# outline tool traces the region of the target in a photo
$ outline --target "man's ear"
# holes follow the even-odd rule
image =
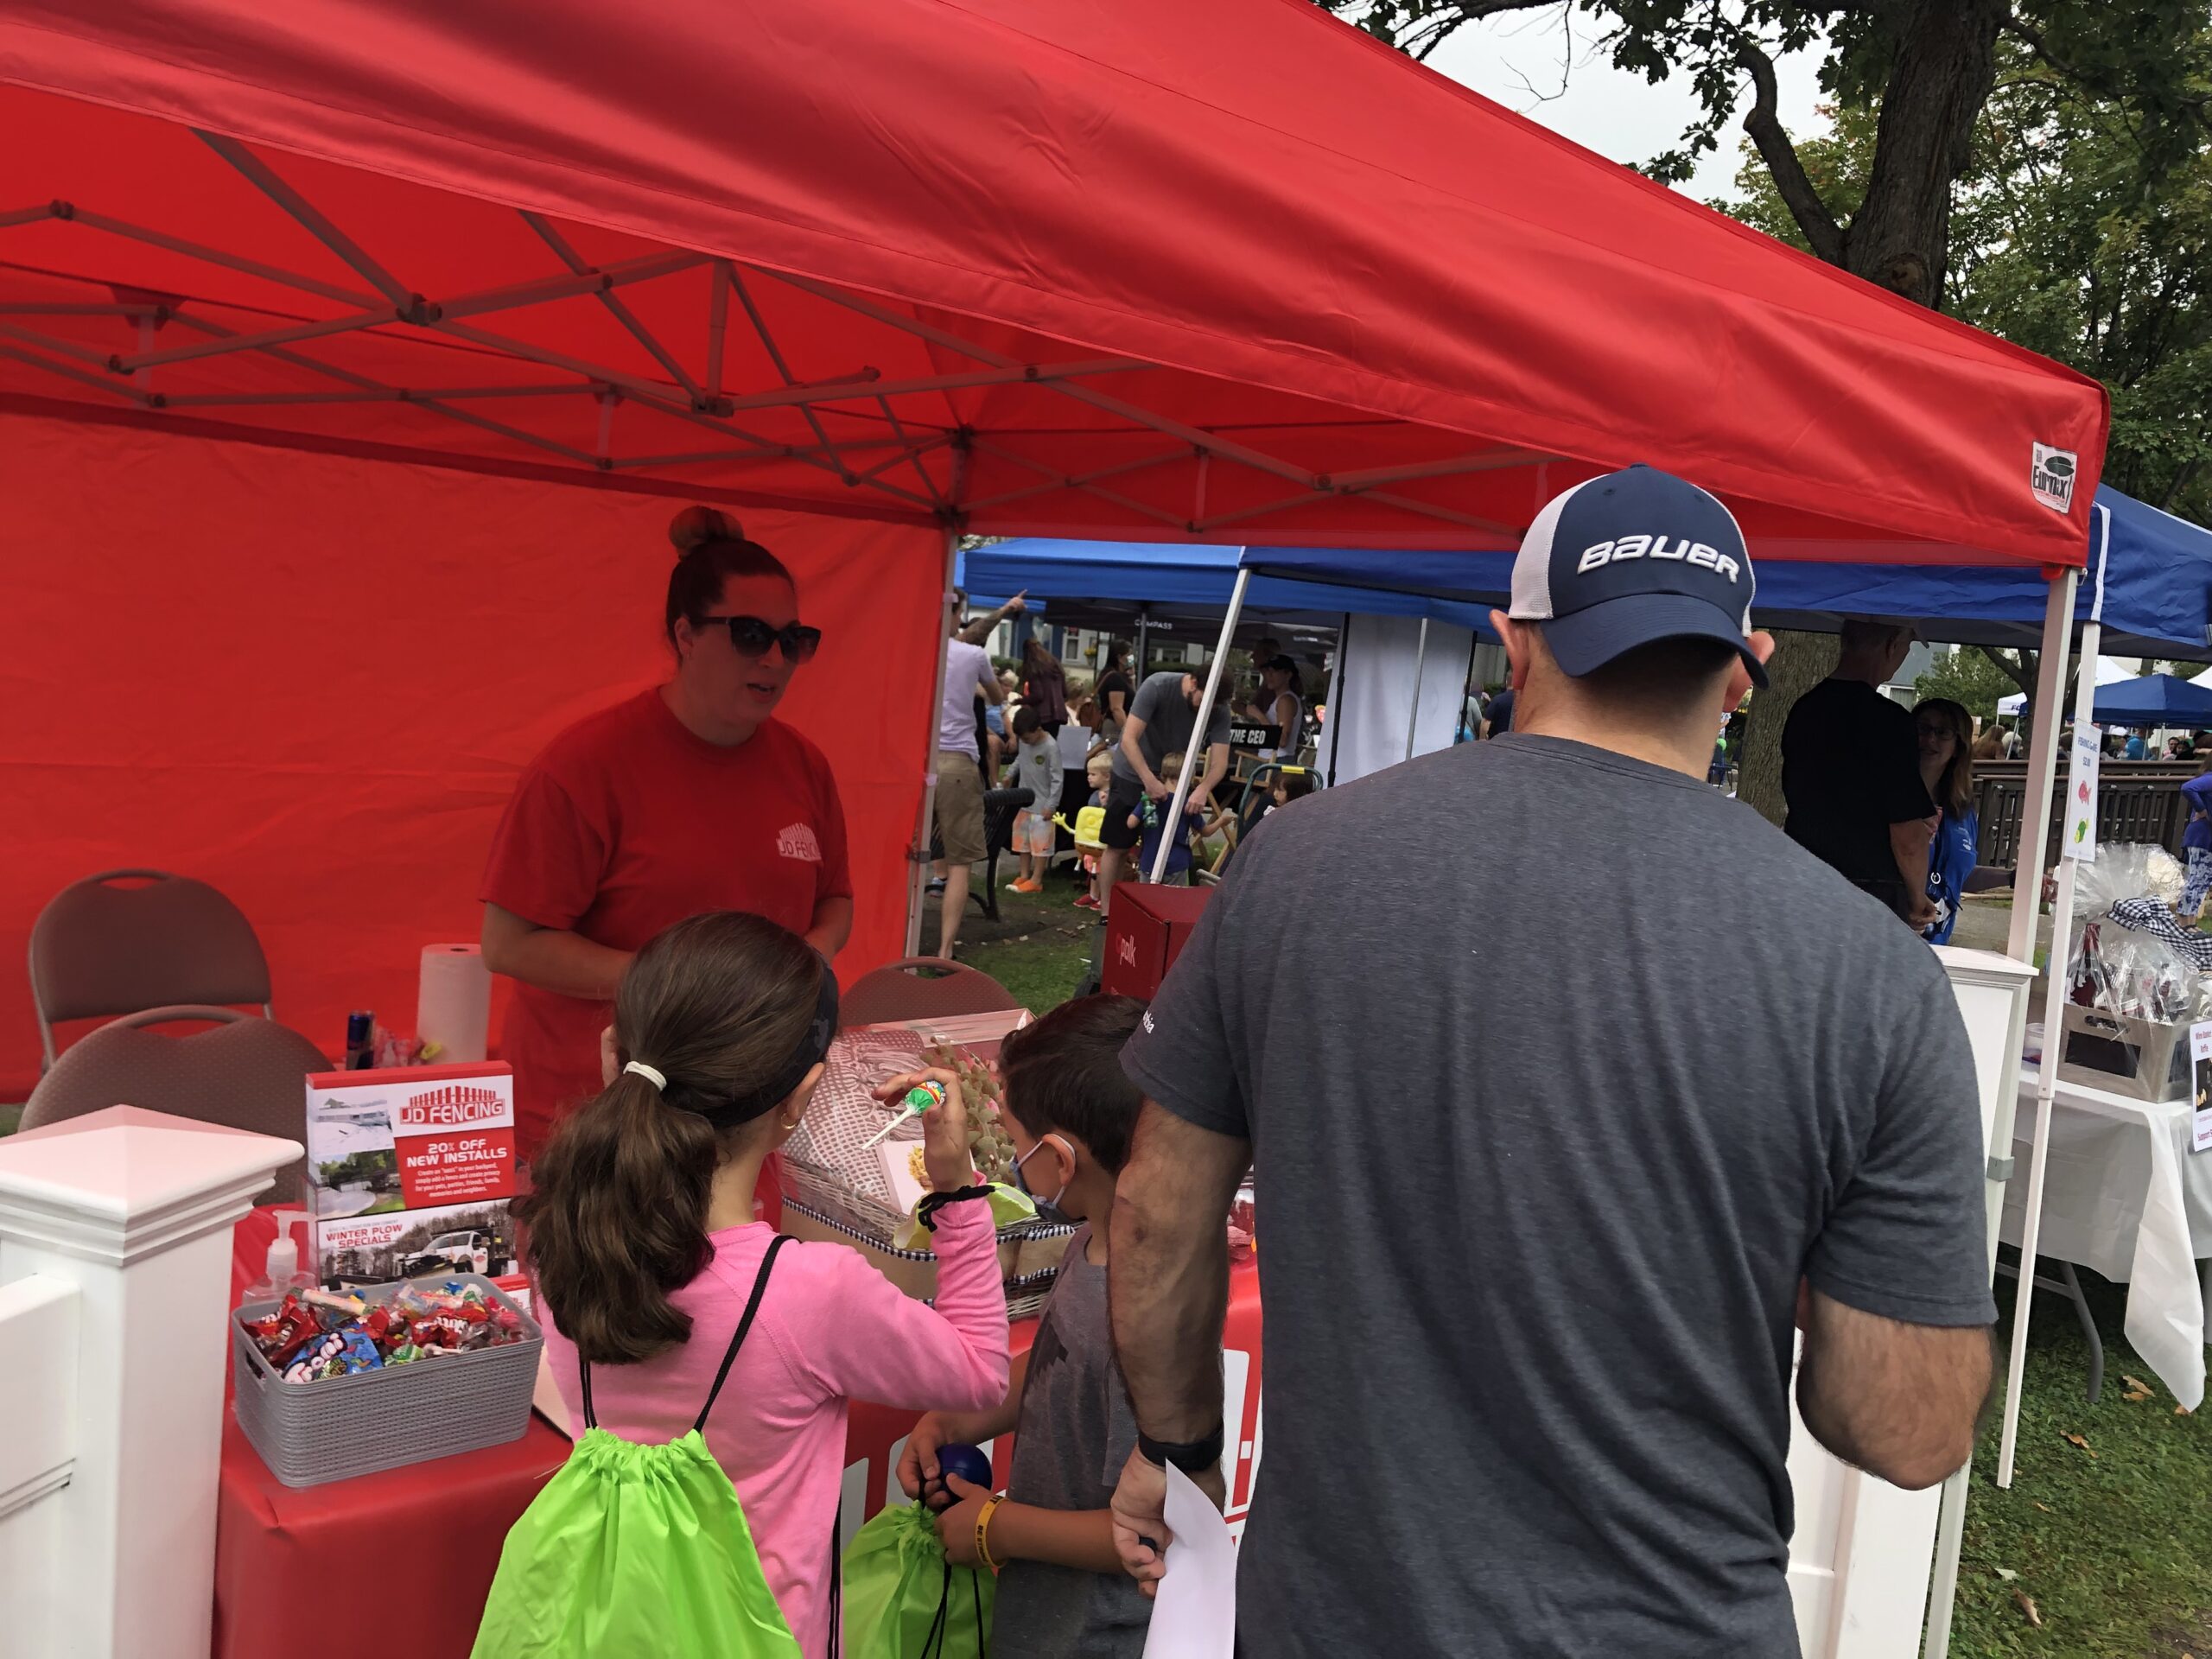
[[[1750,671],[1738,657],[1728,677],[1723,695],[1722,715],[1724,719],[1740,707],[1753,688]],[[1777,643],[1770,632],[1762,630],[1747,636],[1746,643],[1753,655],[1763,666],[1770,662],[1777,647]]]
[[[1524,686],[1532,653],[1533,625],[1511,620],[1503,611],[1493,609],[1489,613],[1491,624],[1498,634],[1509,658],[1509,687],[1517,690]]]

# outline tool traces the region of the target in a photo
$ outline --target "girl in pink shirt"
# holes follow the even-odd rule
[[[757,1312],[718,1389],[715,1381],[775,1235],[751,1215],[761,1163],[796,1128],[818,1082],[836,1021],[836,983],[825,962],[800,938],[755,915],[724,912],[690,918],[649,941],[626,970],[615,1002],[614,1070],[604,1091],[563,1122],[534,1169],[535,1192],[518,1203],[545,1322],[548,1356],[570,1414],[630,1441],[660,1444],[683,1437],[711,1395],[703,1437],[738,1493],[770,1587],[806,1659],[830,1653],[830,1577],[850,1398],[912,1408],[971,1412],[999,1403],[1008,1383],[1007,1319],[988,1204],[946,1201],[932,1215],[940,1273],[935,1308],[905,1296],[856,1252],[840,1244],[786,1241],[768,1273]],[[924,1117],[925,1163],[935,1193],[954,1194],[974,1182],[958,1079],[937,1071],[898,1079],[878,1092],[892,1099],[928,1077],[945,1085],[946,1101]]]

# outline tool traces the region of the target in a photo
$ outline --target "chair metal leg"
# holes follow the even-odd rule
[[[2095,1405],[2101,1397],[2105,1369],[2104,1347],[2092,1313],[2082,1291],[2075,1264],[2053,1259],[2060,1276],[2054,1278],[2039,1274],[2031,1276],[2031,1289],[2051,1290],[2066,1297],[2071,1304],[2088,1347],[2088,1402]],[[2000,1259],[1996,1268],[1999,1274],[2018,1280],[2022,1277],[2020,1268]]]
[[[2057,1286],[2070,1300],[2089,1348],[2089,1380],[2087,1401],[2093,1405],[2099,1401],[2106,1367],[2103,1344],[2090,1309],[2081,1287],[2075,1264],[2063,1261],[2057,1263],[2062,1282]]]

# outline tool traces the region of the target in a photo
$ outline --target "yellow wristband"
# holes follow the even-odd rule
[[[975,1547],[977,1558],[981,1564],[995,1574],[1001,1570],[1001,1563],[992,1558],[988,1547],[988,1528],[995,1509],[1005,1501],[1005,1494],[996,1494],[988,1497],[978,1511],[975,1525]]]

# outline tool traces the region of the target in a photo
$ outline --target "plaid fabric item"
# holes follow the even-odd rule
[[[2117,901],[2108,912],[2111,919],[2133,931],[2151,935],[2173,946],[2201,971],[2212,971],[2212,937],[2183,925],[2162,902],[2149,897],[2135,897]]]

